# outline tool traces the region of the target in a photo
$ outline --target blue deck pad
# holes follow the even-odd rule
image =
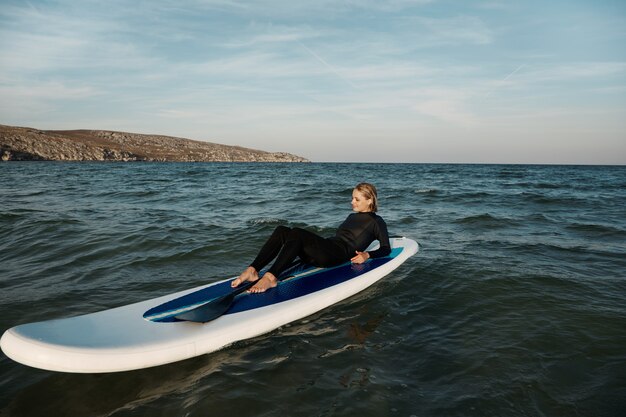
[[[348,281],[387,263],[401,252],[403,248],[394,248],[388,257],[377,258],[371,259],[362,264],[353,264],[349,262],[336,267],[323,269],[308,275],[280,282],[277,287],[260,294],[243,294],[237,297],[230,308],[225,314],[230,314],[275,304],[310,294],[333,286]]]
[[[159,305],[145,312],[143,316],[146,319],[157,322],[166,322],[181,321],[174,318],[173,316],[185,310],[204,304],[209,301],[227,294],[233,291],[231,284],[231,279],[223,282],[213,285],[207,287]],[[289,276],[306,273],[308,271],[317,269],[313,266],[302,263],[298,263],[285,271],[279,278],[283,279]]]
[[[278,286],[263,293],[257,294],[244,293],[237,296],[229,309],[225,314],[231,314],[275,304],[310,294],[341,283],[357,277],[380,266],[385,264],[400,254],[404,248],[393,248],[391,252],[387,257],[370,259],[362,264],[345,263],[336,267],[319,269],[309,265],[298,265],[284,272],[279,279],[286,279],[279,282]],[[143,317],[149,320],[157,322],[173,322],[180,321],[173,316],[233,291],[229,280],[194,292],[157,306],[145,312]],[[295,275],[301,275],[294,278],[286,278]]]

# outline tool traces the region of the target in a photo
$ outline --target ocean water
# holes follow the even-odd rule
[[[379,188],[380,210],[392,235],[410,236],[421,244],[420,252],[370,289],[307,318],[217,352],[178,363],[138,371],[92,375],[65,374],[32,369],[0,356],[0,416],[619,416],[626,408],[626,167],[380,164],[224,164],[62,163],[0,163],[0,332],[19,324],[93,312],[164,295],[239,274],[277,224],[301,226],[326,236],[350,213],[351,188],[360,181],[371,181]]]

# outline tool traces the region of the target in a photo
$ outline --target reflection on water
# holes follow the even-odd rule
[[[224,361],[236,362],[242,360],[243,352],[235,349],[228,352],[218,352],[212,355],[207,355],[174,364],[133,372],[102,374],[70,374],[52,373],[46,378],[26,388],[17,394],[5,411],[9,415],[30,417],[38,415],[75,417],[94,416],[108,416],[123,410],[131,410],[158,399],[189,391],[199,381],[208,376],[221,371]]]

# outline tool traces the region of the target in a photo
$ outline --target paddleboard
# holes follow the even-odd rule
[[[409,238],[393,238],[391,242],[392,250],[389,256],[370,260],[360,265],[348,263],[332,268],[299,267],[288,272],[289,276],[282,276],[278,286],[260,294],[243,293],[237,296],[225,314],[205,324],[178,320],[175,316],[204,304],[231,291],[230,282],[232,278],[150,300],[81,316],[20,325],[7,330],[0,340],[0,348],[10,358],[25,365],[47,370],[78,373],[97,373],[135,370],[179,361],[215,351],[238,341],[264,334],[290,322],[301,319],[360,292],[391,272],[418,251],[418,244]],[[367,250],[374,250],[379,243],[375,242]]]

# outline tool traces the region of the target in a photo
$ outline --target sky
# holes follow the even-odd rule
[[[565,164],[626,164],[626,1],[620,0],[465,0],[290,0],[131,0],[0,0],[0,124],[48,129],[98,129],[169,135],[270,151],[290,152],[318,162],[512,163]]]

